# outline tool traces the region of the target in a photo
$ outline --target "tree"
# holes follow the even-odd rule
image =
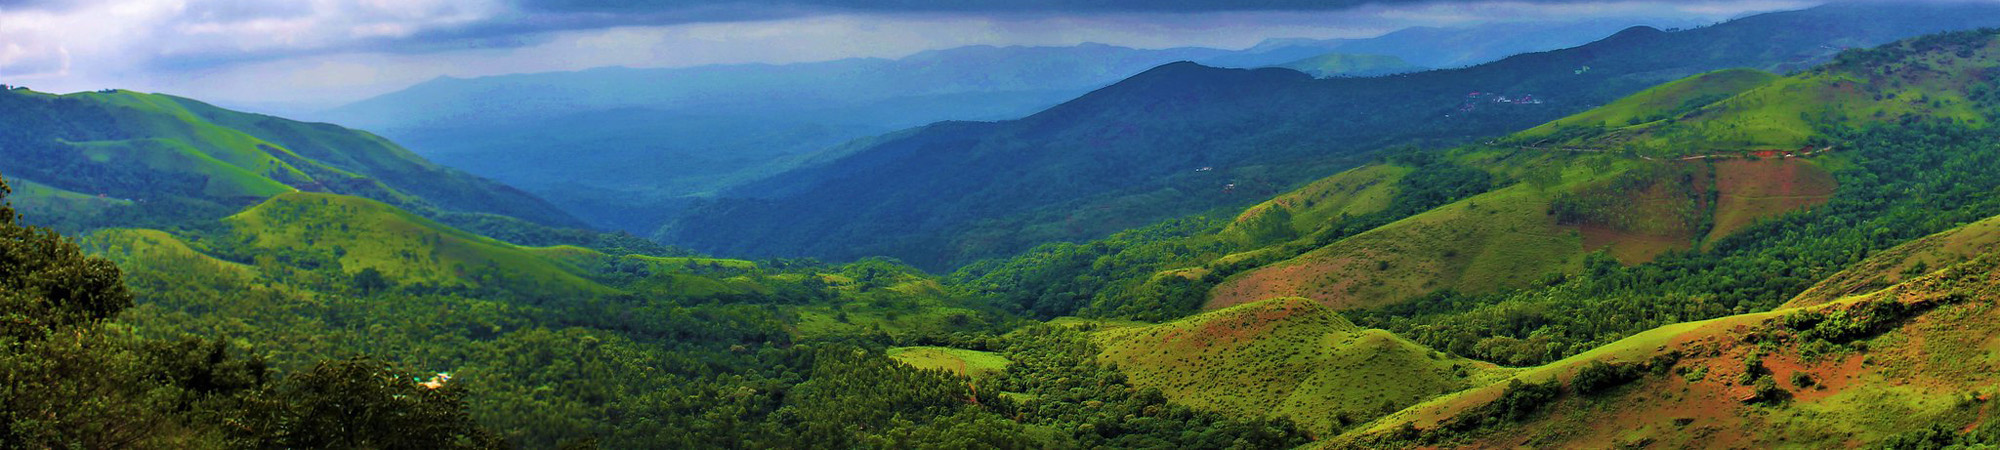
[[[432,388],[421,385],[410,372],[371,358],[358,356],[345,360],[322,362],[311,369],[287,378],[275,394],[275,402],[266,402],[276,412],[268,417],[271,432],[267,445],[296,448],[489,448],[501,446],[498,441],[475,424],[466,410],[461,391],[455,384]]]
[[[377,269],[373,267],[369,267],[356,272],[353,276],[353,284],[355,288],[365,295],[371,295],[375,293],[380,292],[393,286],[392,282],[387,278]]]
[[[5,196],[11,192],[0,178],[0,336],[25,340],[34,338],[51,328],[93,323],[114,315],[132,305],[132,297],[122,282],[119,269],[109,261],[86,256],[75,243],[50,230],[19,225],[15,211],[4,203]]]

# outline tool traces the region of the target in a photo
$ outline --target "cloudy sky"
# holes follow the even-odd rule
[[[601,66],[666,67],[749,62],[787,63],[862,56],[897,57],[924,50],[969,45],[1069,45],[1089,41],[1144,48],[1184,46],[1243,48],[1272,37],[1369,37],[1408,26],[1460,26],[1491,22],[1624,18],[1706,23],[1753,12],[1811,7],[1817,0],[1710,1],[1410,0],[642,0],[0,0],[0,82],[59,93],[114,87],[186,95],[232,106],[282,111],[332,106],[398,89],[439,76],[473,76],[582,69]]]

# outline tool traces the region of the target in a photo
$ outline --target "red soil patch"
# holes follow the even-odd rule
[[[1357,263],[1365,264],[1365,260],[1372,261],[1373,252],[1363,252],[1348,258],[1330,258],[1310,254],[1293,260],[1259,268],[1224,282],[1211,291],[1211,297],[1203,310],[1213,310],[1277,297],[1296,296],[1312,299],[1333,308],[1342,309],[1357,306],[1345,293],[1361,279],[1354,277],[1341,277],[1337,275],[1354,269]]]
[[[1678,167],[1654,175],[1643,190],[1628,193],[1598,192],[1584,195],[1613,195],[1619,200],[1600,213],[1608,219],[1589,219],[1576,227],[1583,239],[1583,246],[1586,251],[1607,250],[1623,264],[1640,264],[1649,262],[1668,251],[1691,248],[1698,217],[1707,211],[1711,176],[1709,166],[1700,162],[1674,162]]]
[[[1715,161],[1715,185],[1718,192],[1714,228],[1705,241],[1711,242],[1734,233],[1761,220],[1822,204],[1828,201],[1838,186],[1831,175],[1816,165],[1799,159],[1786,158],[1755,160],[1732,159]]]
[[[1583,248],[1587,251],[1594,251],[1608,248],[1609,253],[1623,264],[1644,264],[1671,250],[1689,248],[1689,238],[1685,236],[1661,235],[1653,235],[1621,231],[1608,226],[1592,224],[1585,224],[1578,227],[1583,240]]]
[[[1306,309],[1297,305],[1286,304],[1253,311],[1243,311],[1223,319],[1206,321],[1197,329],[1173,329],[1161,336],[1160,345],[1196,349],[1206,348],[1220,344],[1234,344],[1252,341],[1278,325],[1285,319]]]

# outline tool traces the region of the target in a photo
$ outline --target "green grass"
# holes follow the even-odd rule
[[[1012,362],[997,353],[942,347],[917,346],[919,347],[894,347],[887,350],[888,357],[920,369],[943,370],[974,378],[983,378],[998,374]]]
[[[1442,289],[1478,292],[1525,285],[1546,274],[1579,268],[1584,254],[1581,237],[1566,227],[1558,226],[1546,212],[1553,191],[1521,183],[1460,201],[1365,232],[1287,260],[1235,275],[1214,288],[1211,305],[1224,306],[1277,297],[1306,297],[1340,309],[1380,306]],[[1566,185],[1582,184],[1601,175],[1574,170],[1566,177]]]
[[[79,240],[95,254],[106,256],[128,270],[149,265],[177,265],[199,267],[203,269],[197,272],[223,276],[252,277],[258,275],[258,270],[247,264],[222,260],[196,250],[185,241],[164,231],[141,229],[108,229],[95,232]],[[172,270],[185,271],[188,267],[177,267]]]
[[[235,235],[253,247],[269,251],[307,253],[332,250],[345,271],[353,273],[369,267],[407,283],[427,283],[440,286],[497,287],[557,295],[608,294],[614,290],[578,275],[564,265],[514,245],[458,230],[373,200],[329,194],[286,193],[223,220],[233,227]]]
[[[1265,244],[1307,235],[1345,216],[1358,216],[1385,210],[1398,192],[1397,183],[1413,169],[1407,167],[1384,164],[1371,164],[1313,182],[1301,188],[1248,208],[1237,216],[1222,233],[1223,238],[1250,244]]]
[[[1679,80],[1642,91],[1609,104],[1536,127],[1518,134],[1522,138],[1538,138],[1553,135],[1563,128],[1574,127],[1598,127],[1612,129],[1673,118],[1676,112],[1684,113],[1778,80],[1778,75],[1750,69],[1725,69]]]
[[[1681,356],[1671,374],[1646,376],[1599,399],[1573,395],[1547,406],[1541,418],[1465,436],[1460,445],[1495,447],[1521,446],[1604,447],[1645,441],[1667,446],[1854,446],[1937,424],[1958,428],[1975,422],[1985,404],[1965,400],[1974,393],[1988,393],[2000,379],[2000,340],[1993,337],[2000,324],[2000,279],[1989,275],[2000,268],[1999,217],[1943,233],[1883,253],[1822,284],[1822,288],[1862,279],[1885,284],[1855,295],[1804,295],[1782,309],[1664,326],[1550,364],[1522,370],[1508,379],[1532,383],[1566,382],[1589,362],[1644,363],[1673,352]],[[1809,356],[1776,319],[1804,311],[1830,312],[1850,309],[1869,302],[1932,302],[1936,306],[1846,350]],[[1425,429],[1499,397],[1506,379],[1487,385],[1439,396],[1326,442],[1331,447],[1366,436],[1390,433],[1407,423]],[[1756,353],[1790,399],[1761,405],[1739,401],[1751,389],[1736,381],[1750,353]],[[1869,276],[1908,267],[1920,260],[1935,268],[1886,281]],[[1799,371],[1817,380],[1812,387],[1799,386],[1788,380]],[[1712,430],[1711,441],[1685,432],[1695,429]],[[1699,378],[1679,376],[1687,370],[1707,373]],[[1670,424],[1675,419],[1694,422],[1686,428]]]
[[[261,174],[257,171],[216,158],[189,145],[183,141],[159,138],[127,140],[78,142],[74,144],[94,161],[109,164],[137,164],[157,171],[205,176],[207,180],[203,194],[216,197],[267,197],[281,193],[295,191],[294,187]],[[272,159],[273,164],[283,165]]]
[[[109,198],[61,189],[20,178],[10,177],[5,180],[13,192],[6,196],[6,201],[23,214],[30,217],[40,217],[46,215],[92,214],[116,206],[127,206],[134,203],[129,199]]]
[[[665,258],[608,254],[576,246],[523,247],[449,227],[383,203],[357,197],[312,193],[285,193],[222,220],[225,231],[204,234],[192,241],[161,231],[124,229],[104,231],[91,236],[93,251],[113,257],[123,268],[187,274],[187,267],[205,267],[195,273],[215,273],[256,281],[265,288],[304,295],[343,292],[352,275],[371,268],[403,288],[426,286],[511,294],[512,298],[594,302],[627,294],[658,306],[742,303],[763,304],[799,338],[949,333],[988,326],[994,315],[948,294],[936,280],[915,272],[883,275],[864,283],[838,273],[845,270],[767,273],[750,261],[708,258]]]
[[[237,208],[274,195],[297,190],[364,196],[428,214],[446,211],[508,215],[547,225],[575,226],[580,224],[551,205],[513,189],[436,165],[375,135],[331,125],[298,122],[267,116],[234,112],[184,98],[119,90],[58,95],[12,90],[0,94],[13,105],[4,116],[25,126],[25,132],[51,137],[55,145],[75,150],[75,154],[0,152],[33,163],[10,173],[77,190],[100,190],[117,197],[193,203],[224,209]],[[56,223],[93,223],[98,215],[89,210],[50,219]],[[115,181],[102,180],[104,172],[117,177]]]
[[[1328,434],[1342,428],[1341,418],[1358,423],[1441,394],[1480,384],[1507,372],[1488,364],[1445,356],[1381,330],[1364,330],[1350,323],[1331,310],[1307,299],[1282,298],[1228,308],[1158,325],[1112,327],[1095,332],[1094,339],[1105,348],[1101,360],[1115,364],[1139,387],[1155,387],[1177,402],[1232,414],[1290,417],[1315,433]]]
[[[1910,279],[1931,274],[1949,267],[1955,262],[2000,250],[2000,217],[1977,222],[1900,245],[1894,248],[1877,253],[1816,284],[1787,303],[1785,307],[1802,307],[1828,303],[1854,296],[1871,294]]]

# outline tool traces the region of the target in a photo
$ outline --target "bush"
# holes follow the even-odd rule
[[[1578,393],[1586,395],[1593,395],[1604,392],[1638,379],[1643,373],[1643,368],[1627,364],[1609,364],[1602,361],[1592,361],[1577,371],[1576,375],[1572,378],[1571,383]]]

